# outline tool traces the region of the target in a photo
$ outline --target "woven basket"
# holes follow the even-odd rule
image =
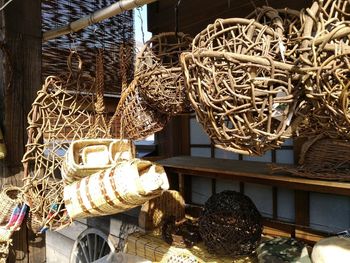
[[[251,20],[237,19],[218,20],[200,33],[194,38],[192,53],[185,53],[180,57],[185,73],[185,78],[191,103],[196,113],[197,119],[202,125],[207,133],[213,141],[216,147],[242,154],[261,155],[268,150],[278,147],[283,143],[284,139],[290,137],[291,133],[288,129],[293,116],[295,100],[294,95],[294,89],[291,77],[294,69],[292,64],[278,62],[281,58],[279,47],[282,38],[273,29]]]
[[[142,205],[138,220],[139,226],[147,231],[154,230],[161,227],[164,218],[171,216],[174,216],[175,220],[181,220],[185,218],[185,202],[183,198],[179,192],[173,190],[163,191],[162,195],[149,201]]]
[[[69,216],[74,219],[77,218],[107,215],[125,211],[132,208],[143,204],[149,200],[158,196],[169,187],[167,178],[163,167],[150,162],[137,159],[121,162],[117,164],[113,167],[103,171],[94,174],[70,185],[64,187],[64,199]]]
[[[1,225],[8,222],[14,209],[19,205],[20,205],[22,201],[21,198],[21,189],[17,187],[11,186],[4,188],[0,194],[0,212],[1,210],[0,217],[0,225]]]
[[[350,16],[350,6],[348,1],[344,0],[327,0],[323,1],[315,1],[312,6],[305,15],[305,31],[312,27],[312,32],[303,33],[305,40],[303,40],[306,44],[300,48],[305,50],[302,61],[305,66],[313,67],[303,79],[306,95],[313,108],[309,115],[309,120],[311,128],[318,128],[313,130],[314,134],[322,133],[325,129],[336,131],[340,137],[350,138],[350,120],[349,91],[350,83],[349,79],[350,75],[349,60],[350,51],[349,38],[350,30],[349,26]],[[310,129],[305,129],[308,134]],[[321,124],[316,126],[314,123]]]
[[[61,174],[65,181],[69,183],[73,182],[97,172],[111,167],[116,164],[117,161],[124,160],[129,160],[135,158],[135,148],[132,142],[128,140],[108,139],[84,139],[78,140],[72,142],[67,152],[61,168]]]
[[[0,242],[7,242],[12,239],[11,238],[14,232],[19,230],[26,215],[28,208],[29,207],[25,204],[23,203],[19,205],[15,207],[15,208],[12,212],[11,216],[8,222],[4,225],[0,226]]]
[[[138,84],[137,85],[138,80],[134,78],[134,80],[129,86],[123,93],[119,103],[121,112],[121,127],[122,137],[134,140],[138,140],[143,139],[163,129],[167,123],[169,119],[168,115],[163,114],[152,109],[141,97],[139,93]]]
[[[210,197],[205,204],[205,208],[203,216],[199,219],[199,227],[200,233],[209,252],[221,255],[228,255],[232,256],[243,255],[249,255],[255,250],[259,243],[261,237],[262,229],[261,216],[256,207],[249,197],[234,191],[224,191]]]
[[[189,51],[191,46],[192,38],[182,33],[167,32],[154,36],[146,43],[136,61],[136,75],[139,79],[138,85],[140,93],[150,106],[156,110],[169,115],[174,115],[191,111],[191,107],[186,94],[183,74],[179,60],[180,54],[185,51]]]
[[[272,166],[272,172],[287,172],[293,175],[307,178],[329,180],[350,181],[350,141],[337,139],[325,138],[321,135],[308,141],[303,145],[299,162],[300,166],[296,168],[292,167],[276,166]]]

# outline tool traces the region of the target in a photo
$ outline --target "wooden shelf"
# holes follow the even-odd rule
[[[182,156],[178,156],[158,161],[159,164],[163,165],[168,173],[176,173],[186,175],[200,176],[221,179],[236,180],[242,182],[246,182],[276,186],[299,190],[324,193],[334,194],[350,196],[350,183],[333,181],[318,180],[295,177],[280,173],[276,173],[272,174],[269,167],[269,164],[259,162],[243,161],[220,159],[197,157]]]

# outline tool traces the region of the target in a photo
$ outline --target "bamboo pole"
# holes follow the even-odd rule
[[[71,33],[76,32],[88,26],[121,13],[125,11],[133,9],[137,7],[152,3],[159,0],[121,0],[109,6],[95,12],[87,16],[74,21],[67,25],[59,27],[55,29],[44,32],[42,41],[44,42],[58,37],[64,35]]]

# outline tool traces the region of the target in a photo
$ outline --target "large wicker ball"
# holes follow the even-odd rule
[[[261,216],[256,207],[249,197],[234,191],[224,191],[222,192],[211,196],[205,204],[205,208],[203,216],[200,218],[199,227],[200,233],[209,252],[224,255],[236,256],[241,255],[246,255],[252,253],[257,247],[261,237],[262,229]]]
[[[151,107],[163,113],[170,115],[175,115],[180,113],[184,113],[192,111],[186,94],[183,74],[179,60],[179,57],[182,52],[190,50],[192,39],[191,37],[180,32],[176,34],[175,32],[166,32],[152,37],[145,45],[137,59],[136,64],[136,75],[139,79],[139,84],[140,92],[143,97]]]
[[[295,91],[291,72],[287,69],[292,69],[292,64],[282,63],[278,46],[283,36],[279,36],[272,28],[263,25],[253,20],[241,19],[232,19],[218,20],[196,36],[194,40],[192,53],[186,53],[182,55],[181,60],[184,70],[189,99],[196,114],[197,119],[201,124],[214,143],[216,147],[242,154],[255,155],[261,155],[271,149],[279,147],[287,137],[292,136],[287,131],[293,115],[293,106],[295,102]]]

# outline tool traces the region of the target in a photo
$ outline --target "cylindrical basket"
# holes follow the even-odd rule
[[[74,219],[77,218],[97,216],[113,214],[127,210],[140,205],[153,198],[158,196],[169,187],[168,181],[163,167],[145,160],[133,159],[135,160],[120,162],[113,167],[103,171],[94,174],[70,185],[64,187],[64,199],[69,216]]]
[[[143,139],[163,129],[169,120],[169,116],[165,114],[159,112],[151,108],[140,95],[138,85],[138,79],[136,78],[123,93],[123,94],[120,100],[121,120],[121,127],[122,137],[134,140],[138,140]]]
[[[292,80],[293,65],[278,61],[281,55],[278,48],[281,38],[273,29],[251,20],[234,18],[234,19],[218,20],[196,36],[194,40],[192,53],[185,53],[180,57],[184,69],[186,84],[192,106],[195,110],[197,119],[201,124],[214,143],[216,147],[242,154],[261,155],[266,151],[280,146],[286,138],[290,137],[292,133],[288,129],[292,122],[295,102],[295,92]]]
[[[135,159],[135,148],[133,144],[130,140],[108,139],[80,139],[72,142],[66,154],[61,167],[61,175],[67,183],[71,183],[85,177],[97,172],[111,167],[116,164],[117,161]]]
[[[142,96],[151,107],[165,114],[174,115],[191,111],[191,107],[186,94],[183,74],[180,63],[179,57],[182,52],[190,50],[192,39],[191,37],[182,33],[168,32],[153,36],[145,45],[137,59],[136,64],[136,75],[139,79],[138,83],[139,91]]]
[[[5,223],[6,224],[10,219],[11,215],[16,207],[22,203],[21,194],[21,189],[17,187],[12,186],[4,188],[0,194],[0,212],[1,210],[0,217],[0,225]]]

